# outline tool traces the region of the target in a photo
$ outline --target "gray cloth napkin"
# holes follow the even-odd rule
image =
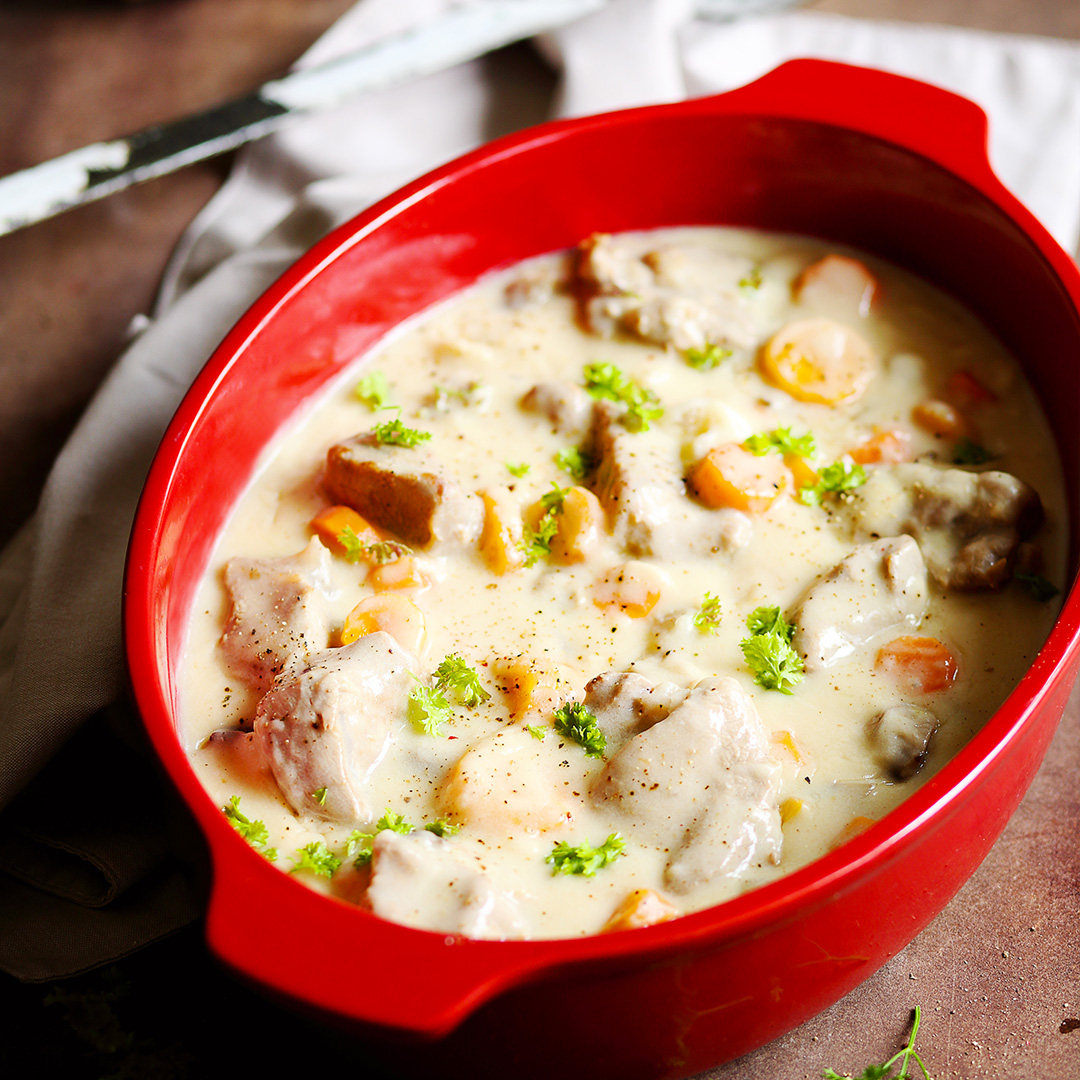
[[[0,969],[32,981],[72,974],[124,955],[196,918],[202,903],[199,863],[125,702],[120,617],[122,571],[130,526],[142,483],[161,434],[188,385],[237,317],[300,253],[329,229],[408,179],[495,135],[556,115],[570,115],[730,89],[793,55],[817,55],[900,71],[968,93],[991,113],[991,156],[1002,175],[1071,251],[1080,228],[1080,48],[1066,43],[800,14],[748,19],[729,25],[695,22],[687,0],[613,0],[607,9],[539,43],[560,79],[537,57],[521,50],[479,61],[377,94],[297,125],[243,152],[229,180],[191,227],[169,268],[153,317],[102,386],[55,464],[35,517],[0,555],[0,924]],[[437,15],[452,0],[365,0],[350,11],[301,62],[320,61]]]

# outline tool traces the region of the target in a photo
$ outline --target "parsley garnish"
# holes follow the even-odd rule
[[[226,817],[240,835],[257,851],[270,861],[275,861],[277,857],[277,852],[276,848],[268,846],[268,831],[263,821],[249,819],[239,810],[240,796],[235,795],[230,797],[229,803],[221,808]]]
[[[533,738],[539,741],[543,741],[546,736],[546,729],[538,726],[531,725],[527,725],[526,730]]]
[[[437,687],[426,687],[417,680],[417,684],[410,693],[407,705],[407,714],[409,719],[417,729],[425,734],[434,735],[442,734],[439,729],[441,724],[450,720],[452,716],[451,704]]]
[[[345,559],[351,563],[363,560],[369,560],[381,565],[412,554],[412,549],[404,543],[386,540],[382,541],[368,542],[361,539],[350,526],[346,526],[335,538],[343,546]]]
[[[1048,601],[1060,593],[1060,589],[1042,575],[1017,571],[1014,575],[1015,580],[1027,586],[1033,598],[1040,602]]]
[[[328,789],[324,786],[313,792],[311,796],[319,805],[325,805]]]
[[[310,871],[317,875],[331,878],[342,863],[341,859],[330,852],[325,842],[320,840],[310,843],[298,851],[294,857],[296,861],[289,873],[294,873],[305,870]]]
[[[915,1042],[921,1019],[921,1009],[916,1005],[913,1012],[912,1028],[907,1044],[891,1058],[879,1065],[870,1065],[857,1077],[851,1077],[845,1074],[840,1074],[830,1068],[826,1068],[822,1075],[824,1080],[887,1080],[896,1062],[900,1062],[900,1070],[892,1080],[908,1080],[910,1063],[913,1058],[921,1071],[924,1080],[931,1080],[930,1075],[924,1063],[914,1048]]]
[[[991,451],[965,437],[961,437],[955,444],[953,454],[953,464],[978,466],[991,461],[995,456]]]
[[[706,592],[701,604],[693,619],[693,625],[702,633],[717,633],[721,620],[720,598],[712,596],[711,592]]]
[[[606,746],[606,737],[600,728],[596,718],[585,706],[582,702],[568,702],[557,709],[554,714],[554,726],[556,731],[582,746],[587,756],[601,758]]]
[[[375,371],[361,378],[354,391],[356,397],[374,411],[389,406],[389,389],[386,377],[382,371]]]
[[[507,461],[506,466],[509,472],[514,476],[520,478],[525,476],[530,470],[531,466],[527,463],[513,464]]]
[[[371,429],[371,434],[379,445],[391,445],[412,448],[423,442],[430,440],[432,434],[421,430],[405,427],[399,416],[391,421],[387,421]]]
[[[759,289],[763,283],[762,272],[760,266],[754,266],[746,275],[739,280],[738,285],[740,289],[749,290],[753,291]]]
[[[558,531],[558,516],[562,510],[569,488],[560,488],[557,483],[552,482],[553,490],[543,495],[540,501],[545,510],[535,530],[526,527],[520,545],[526,556],[524,564],[526,568],[533,566],[541,558],[550,554],[550,545]]]
[[[747,617],[747,625],[750,635],[741,641],[740,646],[747,664],[755,674],[755,683],[767,689],[773,689],[791,695],[791,687],[804,679],[804,667],[802,659],[790,644],[796,627],[783,619],[779,607],[758,607]]]
[[[435,672],[436,679],[435,688],[443,694],[453,696],[462,704],[469,708],[475,708],[491,697],[490,693],[480,684],[478,673],[456,654],[448,654],[437,668]]]
[[[861,464],[840,460],[820,470],[818,483],[800,488],[798,495],[799,500],[806,505],[820,505],[824,495],[831,493],[837,494],[846,493],[864,484],[867,478],[865,470]]]
[[[704,347],[700,349],[691,347],[685,351],[684,356],[688,365],[696,369],[705,371],[713,369],[732,355],[732,350],[716,344],[706,343]]]
[[[425,824],[424,829],[440,837],[445,837],[453,835],[460,831],[461,826],[451,822],[447,819],[441,817]]]
[[[552,866],[552,875],[563,874],[573,874],[591,877],[599,870],[609,865],[620,855],[625,854],[626,841],[617,833],[611,833],[600,847],[592,847],[587,841],[575,846],[563,841],[557,842],[544,861]]]
[[[794,455],[806,458],[813,456],[816,449],[813,435],[809,433],[797,437],[792,435],[790,426],[765,433],[755,434],[746,439],[744,446],[756,456],[763,456],[773,449],[783,456]]]
[[[591,467],[591,461],[578,447],[570,447],[558,451],[555,457],[555,462],[559,468],[566,472],[576,481],[582,481]]]
[[[383,831],[390,831],[403,835],[411,833],[416,828],[401,815],[388,808],[383,815],[376,823],[372,834],[353,829],[346,841],[345,858],[353,858],[353,865],[358,868],[370,864],[372,857],[373,842],[376,835]]]
[[[451,399],[457,399],[462,405],[467,406],[481,403],[485,396],[485,387],[480,383],[473,381],[462,389],[453,389],[435,385],[433,392],[433,403],[436,410],[442,412],[447,411]]]
[[[628,409],[622,420],[625,427],[632,432],[648,431],[650,421],[660,418],[664,413],[654,393],[636,383],[612,363],[595,363],[584,366],[584,387],[594,398],[611,400],[625,404]]]

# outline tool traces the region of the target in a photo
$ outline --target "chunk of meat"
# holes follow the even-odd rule
[[[566,823],[572,817],[573,803],[559,777],[560,754],[554,739],[535,740],[522,725],[514,725],[478,741],[464,753],[450,771],[439,793],[441,805],[454,818],[496,835],[523,829],[534,834]]]
[[[735,679],[702,680],[664,719],[626,741],[610,760],[590,792],[594,802],[622,818],[637,842],[653,844],[671,853],[664,874],[665,886],[679,895],[719,877],[737,877],[757,862],[778,861],[782,839],[778,800],[781,766],[770,757],[768,736],[751,700]]]
[[[555,431],[565,436],[572,442],[580,442],[588,433],[591,426],[594,400],[583,387],[567,382],[541,382],[532,387],[522,398],[520,404],[524,411],[547,417]]]
[[[385,631],[366,635],[348,646],[316,654],[307,667],[296,675],[280,677],[259,703],[254,724],[255,737],[285,798],[297,813],[333,821],[352,822],[372,817],[374,812],[364,791],[367,780],[383,758],[392,739],[395,726],[405,719],[407,698],[413,684],[413,659]]]
[[[1039,495],[1025,482],[1003,471],[972,472],[921,463],[909,463],[872,469],[867,483],[854,492],[848,505],[855,536],[891,536],[906,532],[917,540],[930,574],[941,586],[961,590],[998,589],[1012,577],[1018,545],[1034,533],[1044,517]]]
[[[629,672],[607,672],[593,678],[586,686],[583,704],[595,717],[606,738],[609,752],[616,750],[628,739],[648,729],[668,716],[672,710],[686,698],[688,692],[671,682],[653,683],[640,674]]]
[[[886,774],[898,780],[906,780],[915,775],[922,766],[928,751],[930,741],[939,726],[938,718],[928,710],[909,702],[888,707],[872,719],[867,726],[867,736],[877,761]]]
[[[458,933],[469,937],[501,940],[527,936],[527,925],[513,896],[495,886],[479,859],[449,840],[421,830],[402,835],[385,829],[373,841],[372,876],[366,897],[372,911],[383,918],[412,927],[445,933]]]
[[[224,582],[230,603],[230,610],[220,644],[227,666],[236,676],[255,688],[266,690],[277,675],[303,664],[309,652],[326,648],[329,642],[329,616],[326,605],[330,588],[330,554],[316,537],[299,554],[283,558],[232,558],[225,564]]]
[[[608,337],[620,331],[653,343],[682,350],[705,348],[707,344],[748,347],[755,337],[750,312],[738,284],[753,268],[748,260],[694,246],[674,246],[638,254],[639,240],[596,234],[581,244],[574,285],[580,300],[583,321],[592,332]]]
[[[673,436],[654,427],[644,432],[629,432],[620,422],[620,407],[609,401],[599,401],[594,411],[593,446],[597,466],[593,482],[594,490],[606,512],[616,540],[628,554],[673,557],[689,552],[705,554],[732,550],[749,542],[752,530],[744,513],[732,509],[708,510],[693,503],[687,496],[679,445]]]
[[[793,615],[797,628],[792,645],[803,658],[807,670],[825,668],[847,657],[882,631],[905,624],[913,628],[919,624],[927,606],[927,573],[918,544],[908,535],[877,540],[860,545],[809,589]]]
[[[463,546],[474,543],[480,535],[484,518],[484,507],[480,496],[465,491],[442,473],[436,457],[427,449],[380,445],[369,431],[329,449],[323,480],[324,488],[335,501],[351,507],[373,524],[420,548]]]

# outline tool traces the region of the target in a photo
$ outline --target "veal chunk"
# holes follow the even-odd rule
[[[464,491],[439,471],[438,463],[427,450],[379,444],[370,432],[330,447],[322,485],[333,500],[353,508],[372,524],[419,548],[466,545],[476,542],[482,529],[484,512],[481,497]]]
[[[685,690],[670,682],[654,684],[640,674],[629,672],[606,672],[592,679],[585,687],[584,705],[595,717],[606,737],[608,753],[615,751],[628,739],[651,727],[666,717],[687,696]]]
[[[798,628],[792,645],[803,656],[807,670],[827,667],[848,656],[883,630],[900,625],[917,626],[925,611],[927,602],[927,573],[918,545],[909,535],[863,543],[809,589],[793,618]]]
[[[297,813],[345,823],[369,819],[377,812],[365,793],[366,781],[386,753],[396,723],[404,721],[407,697],[415,683],[412,677],[414,661],[385,631],[367,634],[349,645],[314,655],[307,667],[294,676],[281,676],[258,704],[254,726],[255,738],[283,795]]]
[[[1037,530],[1044,516],[1039,495],[1024,481],[1000,470],[976,473],[915,462],[873,469],[868,482],[856,491],[849,505],[856,535],[874,537],[908,533],[917,540],[931,576],[944,587],[962,590],[992,589],[1001,587],[1011,578],[1019,544]]]
[[[782,837],[777,803],[781,766],[770,757],[768,737],[752,701],[733,678],[702,680],[662,719],[625,742],[607,764],[591,792],[593,802],[614,812],[638,842],[657,846],[670,853],[664,876],[667,888],[676,893],[687,892],[718,877],[737,877],[757,863],[778,861]]]
[[[695,245],[670,245],[639,254],[640,240],[596,234],[580,245],[573,287],[578,294],[583,320],[592,332],[609,337],[618,330],[654,344],[685,350],[714,345],[748,347],[753,341],[753,324],[740,282],[750,277],[754,265],[747,259]]]
[[[668,433],[653,427],[643,432],[631,432],[622,425],[623,406],[609,401],[598,401],[594,410],[592,446],[596,467],[593,483],[594,491],[606,511],[615,538],[631,556],[677,557],[684,553],[708,554],[743,546],[749,541],[752,530],[748,517],[736,509],[705,510],[688,498],[683,477],[679,443]]]
[[[312,539],[305,549],[297,555],[280,558],[231,558],[224,568],[224,584],[230,600],[230,612],[220,645],[229,668],[238,677],[257,689],[266,689],[278,674],[303,662],[309,652],[325,648],[329,639],[328,619],[325,603],[330,585],[328,552],[317,539]]]

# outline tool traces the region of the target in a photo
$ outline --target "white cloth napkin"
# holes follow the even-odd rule
[[[326,230],[411,178],[503,131],[555,115],[572,115],[725,90],[749,81],[791,56],[818,56],[879,67],[924,79],[971,96],[989,112],[992,159],[1001,176],[1068,250],[1075,251],[1080,233],[1080,46],[1065,42],[801,13],[773,15],[723,23],[695,20],[693,0],[612,0],[606,9],[542,40],[539,52],[559,73],[558,82],[524,51],[478,61],[381,92],[298,124],[242,152],[229,180],[191,226],[170,266],[152,319],[116,365],[58,458],[35,517],[0,555],[0,810],[21,790],[90,716],[123,695],[120,614],[121,575],[129,529],[141,485],[159,437],[188,385],[230,326],[266,286]],[[362,0],[301,61],[318,62],[436,16],[452,0]]]

